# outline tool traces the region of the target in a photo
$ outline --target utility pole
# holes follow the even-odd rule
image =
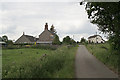
[[[73,41],[74,39],[74,34],[73,36]]]
[[[97,30],[96,32],[96,45],[97,43]]]
[[[74,42],[74,34],[73,36],[73,40]],[[73,44],[73,42],[71,43]]]

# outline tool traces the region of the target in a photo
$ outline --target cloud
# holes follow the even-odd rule
[[[82,0],[1,0],[0,2],[80,2]]]
[[[87,13],[85,11],[85,6],[80,6],[79,3],[75,2],[9,2],[3,2],[0,6],[2,6],[2,8],[0,8],[0,15],[3,17],[0,17],[1,22],[0,25],[0,29],[2,29],[2,32],[0,36],[7,34],[9,37],[9,38],[13,40],[14,38],[15,40],[18,39],[22,34],[22,32],[25,32],[25,34],[36,36],[38,37],[43,30],[44,30],[44,26],[47,21],[49,26],[49,29],[52,24],[54,25],[56,30],[57,30],[57,34],[61,35],[60,36],[61,41],[63,37],[67,35],[71,35],[69,36],[75,35],[74,39],[76,40],[80,40],[80,37],[85,36],[86,39],[89,35],[90,35],[95,33],[97,29],[96,26],[92,25],[89,21],[87,17]]]

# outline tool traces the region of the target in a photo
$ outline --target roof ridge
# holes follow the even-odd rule
[[[56,33],[52,32],[54,31],[48,30],[51,34],[56,35]]]
[[[94,35],[87,38],[93,38],[97,36],[98,36],[102,37],[99,35]]]

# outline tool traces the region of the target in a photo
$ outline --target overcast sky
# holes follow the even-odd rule
[[[96,25],[91,24],[88,18],[87,19],[87,14],[85,10],[85,6],[84,5],[80,6],[78,1],[80,1],[81,0],[76,0],[74,3],[73,0],[69,1],[70,2],[64,0],[64,2],[43,2],[6,2],[0,2],[0,30],[3,30],[1,31],[0,32],[0,36],[7,35],[9,39],[15,40],[17,39],[25,32],[26,35],[30,35],[38,37],[43,30],[44,30],[44,26],[47,21],[49,28],[50,28],[52,24],[53,24],[61,41],[62,41],[63,37],[67,36],[67,35],[76,40],[76,41],[80,41],[81,36],[82,37],[85,37],[86,39],[90,36],[96,34],[97,29]]]

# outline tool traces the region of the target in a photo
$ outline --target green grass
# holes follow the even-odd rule
[[[2,60],[3,62],[2,69],[3,67],[2,77],[5,78],[73,78],[74,76],[74,63],[75,55],[77,48],[78,47],[71,47],[70,49],[64,46],[65,47],[61,47],[56,50],[51,50],[35,49],[30,48],[22,49],[7,49],[3,50],[3,56]],[[41,56],[44,54],[47,54],[46,57]]]
[[[117,52],[112,51],[109,44],[107,43],[103,44],[89,44],[86,46],[90,53],[92,53],[95,57],[96,55],[96,59],[97,58],[101,61],[107,66],[115,72],[118,73],[118,58],[119,60],[118,54],[115,53]]]
[[[51,50],[47,50],[37,49],[27,48],[25,49],[12,49],[2,50],[2,54],[3,52],[2,56],[3,62],[3,66],[14,63],[17,65],[17,64],[21,64],[25,62],[26,61],[27,61],[31,60],[35,58],[39,58],[42,54],[49,54],[47,53],[51,52]]]

